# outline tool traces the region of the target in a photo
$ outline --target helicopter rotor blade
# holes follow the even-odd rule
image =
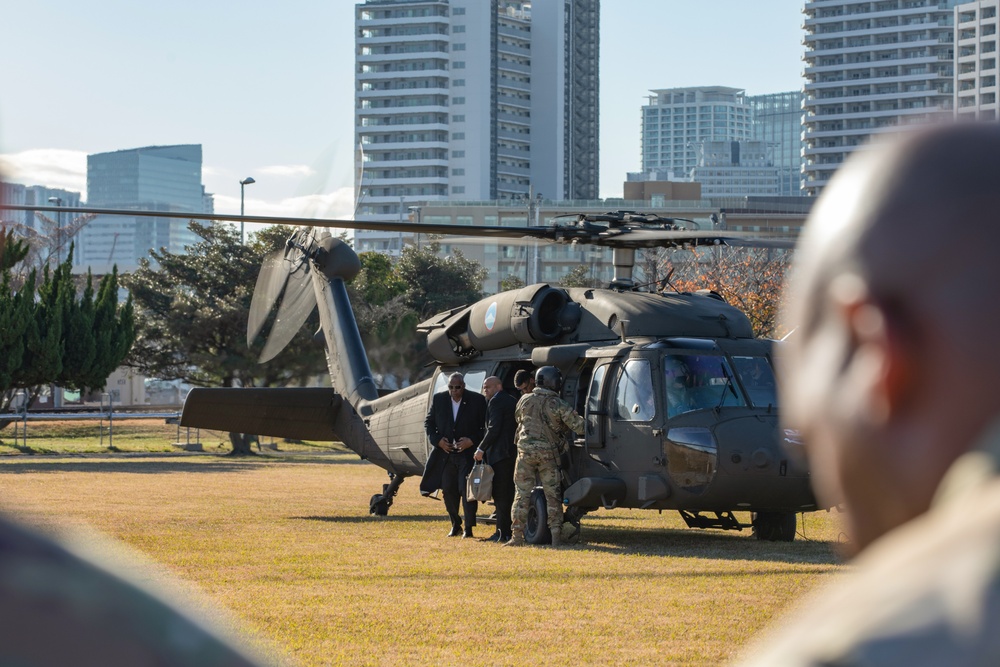
[[[285,252],[279,249],[267,255],[263,262],[254,288],[252,301],[248,317],[247,332],[247,343],[249,347],[260,332],[267,318],[285,287],[288,277]]]
[[[317,304],[310,271],[299,269],[289,272],[275,321],[259,359],[261,363],[271,360],[284,349],[300,329]]]
[[[792,243],[773,242],[768,245],[765,241],[751,242],[752,236],[747,232],[683,228],[675,223],[683,222],[685,227],[699,224],[690,220],[624,211],[599,214],[576,214],[576,221],[545,226],[518,227],[504,226],[478,226],[390,221],[360,221],[356,220],[189,213],[178,216],[177,212],[159,211],[142,211],[80,207],[57,207],[10,205],[3,204],[0,210],[28,210],[32,211],[158,217],[188,217],[194,219],[262,224],[283,224],[301,227],[325,227],[429,235],[480,237],[484,239],[517,239],[525,237],[562,243],[582,243],[623,248],[674,247],[701,245],[756,245],[760,247],[791,247]],[[736,239],[748,239],[737,244]]]

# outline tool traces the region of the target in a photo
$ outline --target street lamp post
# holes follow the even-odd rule
[[[239,181],[241,188],[241,221],[240,225],[241,233],[241,243],[245,243],[245,233],[243,215],[244,217],[245,186],[251,184],[255,183],[255,179],[249,176],[244,179]]]
[[[61,239],[62,233],[61,226],[61,212],[57,211],[56,214],[56,248],[57,266],[61,261]],[[61,207],[63,201],[61,197],[49,197],[48,202],[55,205],[57,207]]]

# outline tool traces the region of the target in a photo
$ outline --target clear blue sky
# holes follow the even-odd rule
[[[220,212],[239,211],[239,179],[252,175],[258,183],[247,187],[246,213],[345,216],[351,213],[353,90],[353,0],[303,1],[215,0],[160,3],[125,0],[26,0],[8,3],[3,10],[4,46],[0,61],[0,162],[13,181],[85,190],[86,154],[157,144],[201,143],[204,151],[204,181]],[[625,173],[640,170],[640,109],[650,89],[702,85],[723,85],[744,88],[753,95],[801,88],[802,0],[603,0],[601,24],[601,195],[620,196]]]

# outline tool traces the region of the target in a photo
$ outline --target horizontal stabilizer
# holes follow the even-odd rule
[[[344,399],[331,388],[193,388],[187,396],[181,419],[181,426],[229,432],[235,432],[311,441],[341,441],[334,429]]]

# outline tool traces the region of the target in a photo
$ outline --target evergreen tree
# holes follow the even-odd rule
[[[285,350],[265,365],[257,362],[264,342],[259,337],[249,349],[247,345],[247,319],[258,272],[265,256],[272,251],[283,247],[292,230],[287,227],[271,227],[258,234],[247,244],[240,243],[239,232],[228,225],[191,222],[189,227],[201,240],[188,248],[186,254],[175,254],[165,250],[151,251],[152,262],[143,259],[138,270],[124,279],[134,298],[137,316],[136,339],[128,363],[148,376],[166,379],[180,379],[198,386],[266,386],[302,383],[323,371],[325,358],[322,347],[313,343],[311,333],[318,328],[318,317],[314,314]],[[234,454],[249,454],[253,434],[230,433]]]
[[[436,242],[419,249],[411,245],[403,249],[396,271],[407,287],[404,297],[406,304],[423,318],[459,306],[470,304],[482,298],[482,284],[488,274],[479,262],[466,258],[459,250],[444,258],[439,255],[440,245]]]
[[[0,412],[7,412],[16,394],[25,390],[29,404],[35,400],[44,386],[51,384],[82,390],[103,388],[108,377],[121,363],[133,342],[134,314],[129,303],[119,309],[116,271],[102,279],[98,299],[95,303],[91,275],[79,295],[71,272],[73,250],[71,246],[68,258],[52,270],[47,266],[43,267],[41,284],[37,282],[37,271],[32,268],[18,290],[11,269],[3,271],[0,280]],[[0,422],[0,429],[8,424]]]

